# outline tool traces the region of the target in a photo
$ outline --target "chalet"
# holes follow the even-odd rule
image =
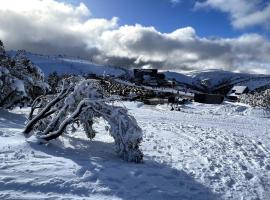
[[[152,86],[158,86],[164,83],[165,81],[165,75],[161,73],[160,72],[159,74],[157,69],[134,69],[134,80],[136,84],[140,85],[142,84]]]
[[[249,88],[246,86],[234,86],[229,92],[227,95],[228,98],[232,100],[237,100],[240,95],[244,94],[249,92]]]
[[[194,101],[196,102],[208,104],[221,104],[224,100],[224,96],[215,94],[198,93],[195,93],[194,96]]]

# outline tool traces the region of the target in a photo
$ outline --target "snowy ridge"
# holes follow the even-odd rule
[[[244,85],[248,86],[252,90],[253,90],[266,85],[270,85],[270,76],[268,75],[237,73],[227,71],[219,70],[212,70],[196,71],[185,74],[180,73],[171,71],[162,71],[161,69],[161,73],[165,73],[166,79],[171,80],[175,79],[179,83],[183,86],[193,89],[205,92],[206,91],[213,91],[222,88],[235,85]],[[125,69],[124,66],[122,68],[118,67],[107,66],[95,64],[87,60],[79,58],[60,56],[49,56],[31,53],[27,52],[27,56],[31,61],[42,69],[46,76],[55,71],[60,74],[75,74],[79,75],[88,74],[95,74],[98,76],[105,76],[119,77],[124,75],[129,76],[132,74],[132,69]],[[16,55],[16,51],[9,51],[8,54],[12,56]]]
[[[266,85],[270,85],[270,76],[268,75],[253,74],[237,73],[227,71],[219,70],[208,70],[203,71],[200,71],[187,74],[181,74],[174,72],[165,72],[166,77],[169,79],[174,79],[180,83],[185,84],[191,87],[194,87],[200,90],[201,89],[205,89],[205,87],[209,90],[217,90],[217,89],[229,86],[238,85],[243,85],[248,86],[250,90],[253,90]],[[203,86],[204,82],[206,85]]]
[[[228,71],[218,70],[212,70],[196,71],[185,74],[180,73],[171,71],[164,71],[160,70],[165,74],[166,78],[170,80],[174,79],[180,83],[180,84],[185,85],[189,88],[193,88],[199,90],[204,90],[207,88],[209,91],[228,86],[239,85],[246,85],[252,90],[256,89],[263,86],[270,84],[270,75],[251,74],[241,73],[236,73]],[[71,73],[79,75],[90,73],[91,74],[95,74],[99,76],[107,75],[117,77],[124,75],[128,75],[132,74],[131,69],[127,69],[118,67],[107,66],[95,64],[87,60],[79,58],[60,56],[50,56],[35,54],[27,52],[27,56],[31,61],[42,69],[46,76],[51,73],[55,71],[60,74]],[[8,54],[12,56],[16,55],[16,51],[9,51]]]
[[[39,66],[45,74],[47,76],[51,73],[55,71],[60,74],[66,74],[64,73],[70,74],[70,73],[78,75],[82,75],[88,73],[92,73],[101,76],[103,75],[118,76],[122,75],[126,73],[125,70],[118,68],[110,66],[107,66],[95,64],[89,61],[78,58],[67,57],[61,56],[49,56],[37,54],[32,54],[34,53],[27,52],[26,56],[35,64]],[[9,55],[13,56],[16,52],[10,50]]]

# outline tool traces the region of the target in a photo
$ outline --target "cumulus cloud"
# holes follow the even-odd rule
[[[270,3],[265,3],[261,0],[252,0],[254,1],[246,0],[207,0],[203,2],[196,2],[195,7],[196,9],[207,8],[211,8],[216,9],[229,14],[232,22],[232,24],[235,28],[242,29],[244,28],[253,26],[258,25],[262,26],[268,29],[270,28]]]
[[[77,6],[53,0],[26,0],[22,1],[18,0],[0,0],[0,38],[3,39],[8,49],[24,49],[38,53],[53,54],[64,54],[89,58],[98,63],[128,67],[142,67],[146,68],[155,67],[165,69],[172,69],[180,71],[189,70],[211,69],[217,68],[234,71],[240,71],[261,72],[270,73],[270,42],[265,38],[256,34],[249,34],[241,36],[237,38],[219,38],[211,39],[198,36],[194,28],[190,27],[181,28],[169,33],[164,33],[160,32],[153,27],[145,27],[141,25],[128,25],[120,26],[118,23],[118,18],[106,19],[95,18],[91,15],[91,11],[82,3]]]
[[[22,49],[24,48],[31,51],[41,53],[57,53],[72,54],[76,53],[77,55],[88,56],[90,52],[98,52],[98,47],[96,39],[100,35],[105,31],[114,29],[117,25],[117,18],[112,18],[111,20],[90,18],[92,12],[82,3],[76,6],[62,2],[58,2],[54,0],[26,0],[22,1],[18,0],[0,0],[0,36],[5,42],[8,49]]]

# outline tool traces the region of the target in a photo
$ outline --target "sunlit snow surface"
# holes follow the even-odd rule
[[[97,121],[95,127],[97,135],[93,141],[89,141],[82,131],[71,132],[47,145],[38,145],[33,137],[27,140],[22,135],[26,115],[30,109],[17,110],[10,112],[0,110],[0,199],[128,199],[176,199],[181,200],[188,199],[193,200],[246,199],[257,199],[268,200],[270,196],[270,112],[260,109],[254,109],[242,104],[236,104],[226,103],[219,105],[187,104],[179,111],[172,111],[166,106],[146,106],[140,103],[133,103],[123,102],[131,114],[135,116],[144,133],[144,140],[141,147],[145,155],[143,164],[128,163],[120,159],[114,152],[113,140],[104,129],[105,121]]]

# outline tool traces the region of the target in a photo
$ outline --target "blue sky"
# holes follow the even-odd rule
[[[144,26],[154,26],[159,32],[172,32],[178,28],[190,26],[196,29],[197,34],[203,37],[236,37],[245,33],[258,33],[267,37],[269,36],[269,31],[263,27],[259,26],[249,27],[240,30],[232,27],[229,15],[216,9],[195,9],[194,7],[197,0],[181,0],[173,2],[169,0],[70,0],[71,3],[76,4],[83,2],[88,6],[93,16],[94,17],[111,19],[109,18],[118,17],[120,25],[129,25],[140,24]],[[262,1],[260,5],[264,5],[268,1]]]

